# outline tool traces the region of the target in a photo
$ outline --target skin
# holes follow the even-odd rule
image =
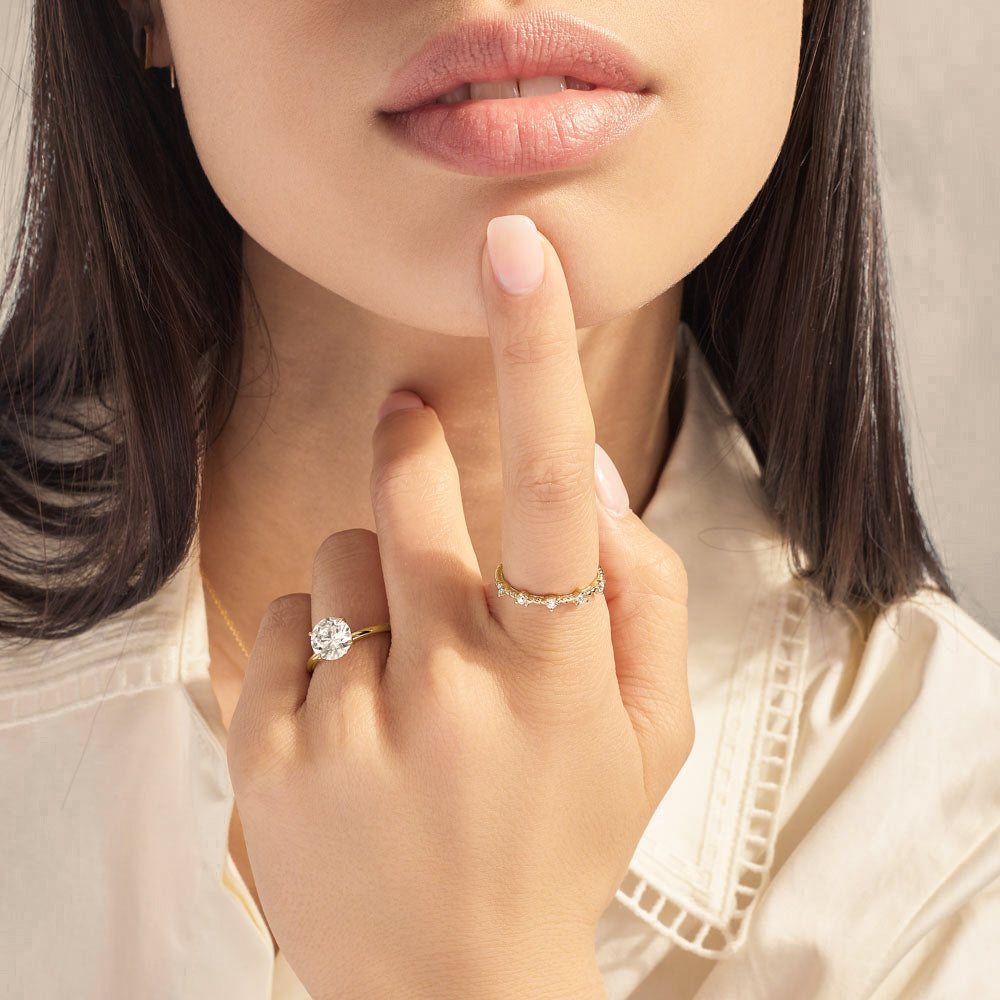
[[[246,232],[246,260],[270,330],[277,362],[267,369],[261,332],[250,328],[245,387],[224,435],[208,456],[202,542],[204,567],[244,637],[252,637],[267,605],[277,594],[307,590],[313,553],[327,534],[351,526],[374,527],[367,487],[375,411],[389,391],[414,389],[440,414],[460,471],[472,537],[488,580],[499,554],[500,463],[495,390],[479,276],[480,252],[488,219],[513,212],[528,214],[561,252],[577,323],[581,361],[599,441],[617,463],[636,511],[643,511],[667,454],[667,396],[683,277],[714,248],[747,208],[772,168],[789,120],[797,70],[802,0],[781,0],[766,6],[735,0],[638,5],[595,2],[563,8],[617,32],[643,65],[661,108],[638,132],[585,167],[516,181],[469,177],[438,168],[399,148],[376,126],[378,104],[391,72],[453,18],[424,4],[363,4],[310,0],[292,5],[261,0],[171,0],[153,8],[156,64],[175,65],[179,93],[199,157],[219,197]],[[231,638],[221,637],[226,656],[238,666],[246,661]]]
[[[517,298],[498,289],[483,254],[488,324],[498,387],[504,490],[502,524],[504,569],[516,579],[549,583],[559,571],[589,575],[598,557],[606,575],[604,593],[572,608],[527,610],[483,584],[462,506],[458,473],[438,416],[431,406],[391,411],[373,429],[372,503],[377,532],[355,529],[328,536],[316,554],[310,594],[287,595],[268,605],[230,729],[228,761],[261,899],[290,964],[314,997],[605,998],[594,949],[595,926],[622,881],[641,834],[693,746],[694,727],[687,681],[687,579],[680,558],[631,511],[612,516],[595,503],[593,421],[579,362],[576,331],[565,278],[551,244],[529,233],[547,271],[537,292]],[[392,623],[392,636],[366,638],[345,669],[322,662],[311,677],[304,669],[309,625],[335,605],[351,620],[363,612]],[[549,385],[560,385],[563,404],[540,431],[533,408]],[[414,565],[421,566],[420,587],[411,582]]]
[[[410,388],[434,409],[455,462],[469,538],[482,581],[489,583],[501,554],[513,584],[535,592],[566,592],[593,579],[597,524],[586,517],[565,521],[549,543],[504,532],[505,486],[497,375],[482,262],[487,222],[498,215],[527,214],[558,252],[594,434],[620,470],[635,514],[641,514],[655,487],[671,442],[667,405],[683,279],[728,233],[761,188],[778,156],[794,100],[803,10],[801,0],[623,5],[600,0],[560,8],[612,30],[637,55],[659,107],[638,131],[580,168],[517,179],[469,177],[431,164],[393,143],[378,123],[378,104],[390,75],[433,34],[461,17],[423,4],[305,0],[293,5],[266,0],[167,0],[149,5],[156,65],[175,65],[179,94],[202,166],[222,201],[244,230],[245,262],[266,318],[274,359],[261,328],[247,315],[247,356],[240,395],[223,434],[206,456],[201,564],[248,643],[278,595],[314,592],[316,552],[329,536],[352,529],[377,530],[372,491],[375,413],[390,391]],[[210,602],[209,631],[213,685],[228,728],[244,686],[248,662]],[[569,403],[571,388],[549,381],[524,400],[536,427],[548,426]],[[341,592],[321,614],[343,613],[356,627],[381,621],[364,599],[350,617]],[[238,815],[234,814],[234,858],[243,849]],[[351,552],[357,535],[347,534],[337,544]],[[385,637],[363,640],[385,655]],[[362,589],[344,577],[342,588]]]

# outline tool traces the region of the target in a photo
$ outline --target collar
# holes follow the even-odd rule
[[[681,426],[642,520],[683,559],[688,575],[688,675],[696,732],[693,750],[642,835],[615,900],[657,932],[654,939],[712,959],[727,956],[743,945],[754,908],[769,879],[782,804],[797,735],[809,640],[810,592],[790,571],[788,549],[762,488],[759,466],[687,324],[680,324],[675,362],[686,389]],[[233,801],[225,753],[226,736],[210,684],[206,604],[199,570],[200,556],[196,532],[193,547],[173,577],[148,602],[98,624],[85,643],[64,643],[59,657],[50,643],[32,643],[0,676],[0,725],[36,711],[105,695],[111,691],[181,682],[196,708],[214,770],[213,813],[205,816],[207,843],[224,844]],[[122,657],[130,641],[143,655]],[[232,864],[230,876],[238,885],[240,876]]]
[[[647,826],[616,897],[626,908],[682,948],[712,959],[729,955],[743,945],[753,909],[768,880],[778,826],[777,821],[796,738],[809,634],[802,622],[811,602],[806,586],[791,573],[788,547],[762,488],[760,466],[687,324],[680,324],[677,362],[684,371],[685,401],[681,427],[642,521],[681,556],[688,574],[688,676],[696,733],[693,750]]]

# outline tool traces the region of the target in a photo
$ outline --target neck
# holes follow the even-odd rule
[[[248,242],[245,261],[267,330],[247,315],[241,389],[221,435],[205,454],[200,528],[201,564],[248,646],[269,603],[281,594],[311,591],[311,561],[326,536],[353,526],[376,530],[370,504],[371,439],[378,407],[389,392],[400,387],[415,391],[438,413],[457,465],[469,531],[485,582],[491,581],[500,553],[502,486],[495,379],[489,341],[481,337],[459,337],[392,323],[325,290]],[[634,509],[640,516],[652,495],[672,441],[668,407],[681,298],[680,283],[632,313],[578,331],[581,365],[595,421],[596,437],[621,472]],[[245,670],[246,660],[215,606],[208,604],[211,657],[225,656],[236,670]]]

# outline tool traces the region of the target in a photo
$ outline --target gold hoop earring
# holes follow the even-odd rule
[[[145,34],[145,63],[144,68],[148,69],[153,66],[152,59],[152,26],[147,24],[142,27]],[[174,62],[170,63],[170,83],[171,89],[176,89]]]

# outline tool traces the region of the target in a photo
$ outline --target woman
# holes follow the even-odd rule
[[[989,996],[998,890],[1000,643],[960,610],[913,501],[900,423],[870,114],[867,4],[837,0],[662,5],[484,10],[451,15],[428,5],[37,1],[30,177],[3,340],[2,739],[7,963],[13,995],[123,997],[526,996],[887,998]],[[611,94],[585,96],[590,74]],[[413,112],[417,99],[458,105]]]

